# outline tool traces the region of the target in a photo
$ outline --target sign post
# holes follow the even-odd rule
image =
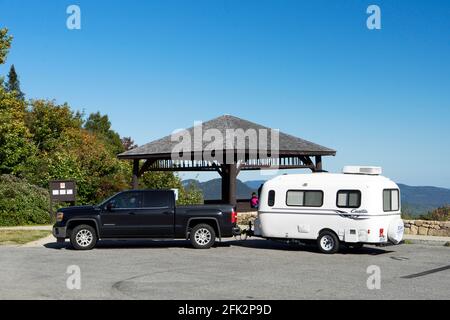
[[[68,202],[75,206],[76,202],[76,182],[72,180],[54,180],[49,182],[50,196],[50,215],[53,220],[53,202]]]

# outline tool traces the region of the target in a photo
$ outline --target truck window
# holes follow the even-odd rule
[[[123,193],[117,195],[117,196],[110,200],[109,204],[110,203],[114,209],[123,209],[138,208],[142,207],[142,193],[138,192],[125,192]]]
[[[359,208],[361,204],[361,192],[358,190],[339,190],[337,194],[337,198],[336,203],[337,203],[337,207],[342,208]]]
[[[169,192],[159,191],[147,191],[149,192],[145,192],[144,199],[144,205],[142,205],[146,208],[154,208],[169,207]]]
[[[274,190],[270,190],[268,194],[268,206],[274,206],[275,200],[275,192]]]
[[[286,206],[295,206],[316,207],[321,207],[323,204],[323,191],[317,190],[288,190],[286,196]]]
[[[398,189],[386,189],[384,190],[383,191],[383,209],[385,212],[392,211],[396,211],[400,210],[400,194]]]

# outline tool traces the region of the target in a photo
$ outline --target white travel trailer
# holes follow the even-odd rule
[[[255,226],[254,235],[269,239],[286,240],[316,240],[320,250],[324,253],[334,253],[338,251],[340,242],[350,247],[360,247],[364,244],[385,244],[389,242],[397,244],[402,240],[404,228],[401,216],[400,194],[399,187],[391,180],[381,175],[381,167],[372,167],[346,166],[341,174],[323,172],[307,174],[296,174],[282,175],[265,182],[260,191],[260,202]]]

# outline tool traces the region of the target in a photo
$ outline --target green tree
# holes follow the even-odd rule
[[[4,28],[3,28],[1,29],[0,30],[0,64],[4,64],[6,60],[7,55],[11,46],[12,38],[13,40],[12,36],[8,35],[8,29]]]
[[[91,113],[85,123],[84,128],[91,132],[95,133],[107,143],[111,146],[111,150],[114,155],[118,154],[125,151],[125,149],[119,134],[111,129],[111,123],[107,115],[101,115],[99,111],[95,113]]]
[[[62,141],[61,137],[66,130],[75,129],[73,128],[81,130],[83,121],[80,112],[74,113],[67,104],[58,105],[51,101],[43,100],[35,100],[31,102],[31,110],[27,114],[26,123],[31,133],[36,146],[38,147],[40,151],[47,152],[56,148]]]
[[[12,93],[6,92],[4,88],[0,87],[0,173],[19,173],[23,164],[26,159],[35,154],[36,150],[32,137],[25,123],[26,111],[26,106],[24,101],[20,100]]]
[[[124,151],[127,151],[136,148],[137,146],[131,138],[132,137],[123,137],[121,140]]]
[[[26,166],[27,170],[24,174],[28,181],[43,187],[48,187],[48,181],[55,179],[74,179],[77,183],[77,199],[80,204],[96,203],[108,196],[127,188],[129,184],[129,178],[131,169],[131,165],[112,156],[106,144],[94,134],[84,129],[72,128],[64,132],[55,148],[48,152],[42,151],[38,157],[33,157],[29,159]]]
[[[20,82],[17,74],[14,65],[12,65],[8,74],[8,79],[5,85],[5,89],[9,92],[10,92],[16,95],[18,99],[23,100],[25,99],[24,93],[21,91],[20,86]]]

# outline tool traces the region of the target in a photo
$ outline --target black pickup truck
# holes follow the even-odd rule
[[[99,239],[154,238],[189,239],[195,248],[210,248],[215,242],[216,238],[229,237],[240,233],[237,224],[237,215],[232,205],[209,205],[175,206],[175,193],[171,190],[131,190],[118,193],[100,204],[95,206],[88,206],[70,207],[59,209],[56,215],[56,222],[53,228],[53,234],[59,242],[63,242],[68,237],[73,247],[78,250],[88,250],[94,248]]]

